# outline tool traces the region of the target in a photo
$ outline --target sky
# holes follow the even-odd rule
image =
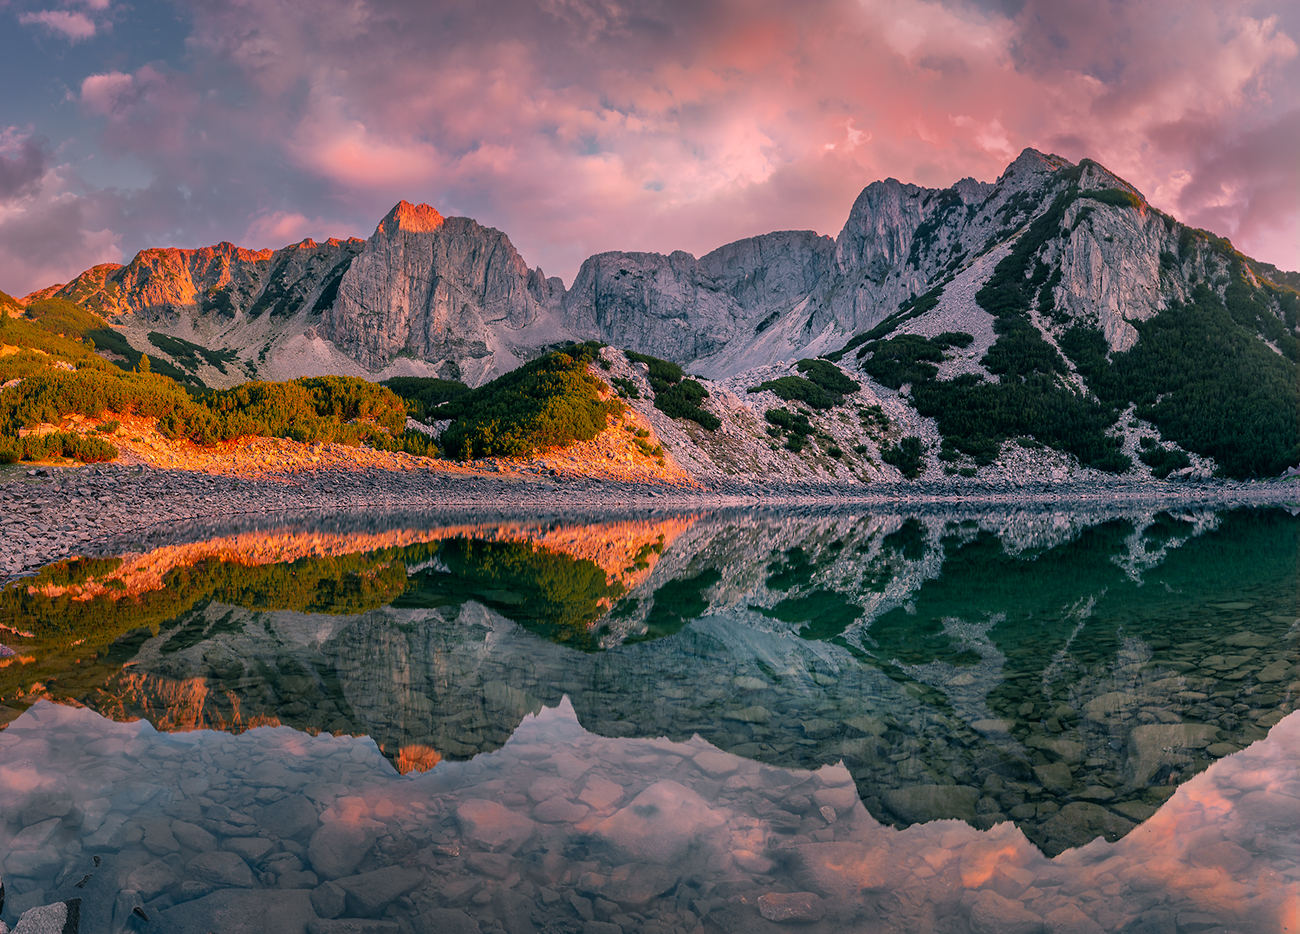
[[[1286,270],[1300,268],[1300,3],[1278,0],[574,0],[0,0],[0,289],[19,296],[152,246],[198,247],[226,240],[251,248],[278,247],[307,238],[367,236],[398,199],[421,202],[505,231],[528,263],[570,282],[585,256],[613,249],[704,253],[731,240],[786,228],[837,235],[859,190],[881,177],[943,188],[966,176],[992,182],[1024,147],[1099,161],[1135,185],[1158,207]]]

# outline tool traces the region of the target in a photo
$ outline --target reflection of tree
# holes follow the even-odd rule
[[[597,648],[590,624],[605,614],[626,589],[620,581],[609,582],[605,571],[593,562],[518,541],[485,541],[466,537],[443,541],[437,555],[444,569],[422,571],[404,597],[395,602],[395,606],[441,606],[475,599],[543,637],[585,649]]]

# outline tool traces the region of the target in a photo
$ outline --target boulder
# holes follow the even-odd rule
[[[371,849],[384,827],[381,823],[364,818],[342,818],[323,825],[312,835],[307,851],[307,858],[313,870],[324,879],[335,879],[352,873]]]
[[[916,785],[882,791],[881,800],[889,811],[906,823],[913,824],[945,819],[957,819],[974,822],[976,814],[976,806],[981,796],[979,789],[963,785]]]
[[[1025,908],[1020,902],[1003,897],[992,891],[984,890],[978,894],[971,909],[971,929],[974,934],[1044,934],[1044,919]]]
[[[692,790],[672,780],[663,780],[650,786],[626,806],[596,826],[592,833],[630,861],[664,864],[672,863],[684,857],[692,845],[703,835],[724,826],[725,818],[712,810],[704,800]]]
[[[306,934],[308,923],[317,918],[306,890],[247,890],[225,889],[200,898],[178,904],[159,913],[154,920],[158,929],[174,934],[208,934],[213,931],[222,934]]]
[[[471,845],[494,851],[514,852],[536,832],[536,824],[526,816],[494,802],[480,799],[471,799],[461,803],[456,811],[465,841]]]

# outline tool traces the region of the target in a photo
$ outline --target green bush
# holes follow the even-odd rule
[[[794,376],[785,376],[769,380],[747,390],[750,394],[770,390],[785,402],[801,402],[812,408],[824,410],[832,408],[842,397],[833,394],[807,379]]]
[[[1171,473],[1191,466],[1190,458],[1185,452],[1152,445],[1143,445],[1143,449],[1138,456],[1143,463],[1152,468],[1153,475],[1159,479],[1165,479]]]
[[[796,369],[806,374],[806,378],[828,392],[841,396],[855,392],[860,388],[860,384],[846,375],[840,368],[833,363],[822,359],[802,359],[796,363]]]
[[[564,352],[552,352],[446,403],[430,413],[431,417],[454,419],[440,439],[448,455],[463,460],[492,456],[525,456],[595,437],[607,426],[608,417],[622,411],[622,403],[615,400],[602,401],[599,394],[601,382],[586,371],[602,345],[593,343],[571,346]]]
[[[1163,437],[1186,449],[1215,459],[1225,475],[1240,478],[1277,475],[1300,460],[1300,372],[1292,361],[1271,351],[1258,337],[1257,323],[1242,324],[1213,290],[1204,284],[1196,286],[1188,304],[1176,304],[1145,321],[1134,321],[1140,339],[1129,351],[1108,356],[1106,340],[1098,329],[1077,325],[1065,333],[1060,342],[1096,394],[1113,405],[1137,402],[1137,417],[1155,424]],[[1240,307],[1236,311],[1250,321]]]
[[[794,435],[805,436],[812,434],[814,430],[806,415],[801,412],[792,413],[784,409],[770,409],[765,414],[765,419],[774,426]]]
[[[1088,198],[1110,206],[1119,207],[1140,208],[1144,202],[1139,196],[1127,190],[1111,188],[1085,191],[1080,191],[1080,197]]]
[[[881,450],[881,457],[884,462],[898,468],[906,479],[915,479],[921,475],[925,468],[924,446],[919,438],[915,436],[907,436],[894,445],[884,446]]]
[[[615,377],[610,381],[620,396],[626,399],[637,399],[641,398],[639,390],[636,384],[633,380],[623,377]]]
[[[685,374],[680,365],[651,356],[630,351],[623,351],[629,361],[645,363],[649,369],[649,380],[655,395],[653,405],[671,417],[692,420],[708,430],[716,430],[721,424],[721,419],[699,406],[699,402],[708,397],[708,392],[697,381],[684,378]]]
[[[648,365],[649,371],[648,377],[653,390],[658,393],[679,382],[684,378],[684,372],[681,366],[675,363],[651,356],[628,350],[624,352],[628,360]]]
[[[457,381],[426,377],[393,377],[380,383],[407,402],[408,410],[413,417],[422,420],[426,419],[428,412],[469,392],[469,387]]]
[[[708,393],[700,383],[690,379],[685,379],[661,391],[656,391],[655,406],[671,417],[689,419],[709,430],[716,430],[721,424],[721,419],[699,406],[699,402],[708,397]]]

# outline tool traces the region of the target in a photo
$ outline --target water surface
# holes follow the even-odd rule
[[[1300,869],[1296,718],[1299,521],[1284,510],[1096,515],[1042,512],[946,515],[737,513],[473,523],[395,518],[307,519],[57,565],[1,593],[0,776],[9,924],[28,906],[81,896],[84,929],[215,930],[241,917],[256,930],[331,929],[326,918],[371,918],[373,930],[584,931],[727,931],[801,922],[810,930],[1294,930]]]

